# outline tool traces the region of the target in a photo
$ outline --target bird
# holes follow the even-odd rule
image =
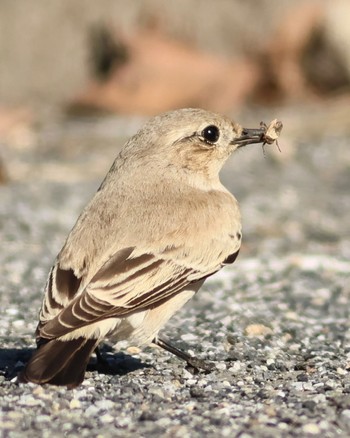
[[[186,108],[167,112],[152,118],[124,145],[97,191],[83,210],[69,234],[48,275],[36,333],[37,348],[19,376],[19,381],[75,387],[82,383],[90,357],[106,337],[115,341],[127,340],[134,345],[156,344],[185,358],[189,356],[162,340],[157,334],[167,322],[188,300],[194,296],[207,278],[235,261],[240,250],[242,235],[241,217],[237,200],[221,183],[219,173],[224,163],[234,151],[249,144],[270,142],[265,136],[267,125],[254,129],[246,129],[222,115],[196,108]]]

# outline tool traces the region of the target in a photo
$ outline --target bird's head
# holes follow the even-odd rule
[[[247,129],[225,117],[218,114],[200,109],[187,108],[168,112],[153,118],[130,140],[124,149],[123,156],[142,162],[143,166],[147,165],[161,167],[169,170],[173,168],[204,175],[210,178],[217,178],[219,172],[226,159],[237,149],[250,144],[268,142],[265,136],[267,126],[261,126],[256,129]]]

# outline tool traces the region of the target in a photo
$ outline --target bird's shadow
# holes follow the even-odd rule
[[[104,344],[99,347],[100,356],[102,357],[102,361],[100,360],[98,354],[96,359],[92,358],[87,368],[88,371],[97,371],[102,374],[113,375],[124,375],[137,370],[147,368],[152,368],[152,365],[142,362],[140,359],[124,353],[122,352],[116,352],[109,344]]]
[[[147,368],[152,368],[152,366],[143,362],[139,359],[121,352],[113,353],[112,347],[106,345],[101,348],[103,362],[102,362],[92,358],[88,366],[87,371],[97,371],[98,373],[110,375],[124,375],[137,370]],[[0,376],[4,376],[6,380],[11,380],[21,372],[35,350],[32,348],[0,348]]]

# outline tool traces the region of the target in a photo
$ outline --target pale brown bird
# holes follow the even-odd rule
[[[85,208],[70,233],[49,274],[36,334],[38,348],[20,376],[20,381],[61,385],[73,387],[81,383],[90,357],[103,338],[111,337],[115,340],[126,340],[139,345],[153,342],[185,358],[190,358],[157,337],[158,332],[174,313],[184,305],[198,290],[205,279],[236,259],[241,243],[241,221],[237,201],[219,181],[219,171],[232,152],[246,144],[269,142],[265,137],[266,127],[246,129],[220,115],[198,109],[182,109],[154,117],[124,146],[95,195]]]

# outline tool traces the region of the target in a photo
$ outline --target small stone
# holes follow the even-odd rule
[[[95,405],[92,405],[90,406],[86,409],[85,414],[88,417],[92,417],[96,416],[99,410]]]
[[[282,337],[283,342],[286,343],[292,340],[293,338],[293,336],[289,333],[285,333]]]
[[[285,313],[285,317],[288,319],[295,321],[297,321],[299,319],[299,315],[295,312],[291,311],[289,311]]]
[[[346,409],[342,411],[341,414],[342,419],[348,423],[350,423],[350,409]]]
[[[198,341],[198,337],[194,335],[191,333],[186,333],[181,336],[181,339],[186,342]]]
[[[141,351],[142,350],[138,347],[134,346],[131,346],[126,349],[127,353],[132,355],[135,354],[139,354]]]
[[[7,415],[9,419],[14,420],[18,420],[22,418],[23,417],[23,413],[21,412],[15,411],[11,411],[10,413],[9,411]]]
[[[148,393],[154,395],[155,395],[161,398],[165,398],[165,396],[164,391],[159,387],[154,387],[156,386],[148,388]]]
[[[14,316],[18,314],[19,312],[20,311],[16,308],[9,308],[5,310],[5,313],[9,315]]]
[[[216,363],[215,365],[216,369],[221,370],[226,370],[226,368],[227,368],[225,363]]]
[[[311,411],[314,411],[316,406],[316,402],[312,400],[307,400],[302,403],[303,407],[305,407],[307,409]]]
[[[316,435],[320,434],[320,429],[318,425],[314,423],[306,423],[308,424],[304,424],[302,428],[303,430],[303,432],[314,435]]]
[[[182,386],[181,382],[177,379],[174,379],[170,382],[172,383],[174,387],[178,389],[182,387]]]
[[[60,411],[60,407],[59,403],[55,402],[53,402],[52,405],[52,411],[55,413]]]
[[[209,392],[212,391],[212,385],[208,385],[204,388],[204,392],[205,391]]]
[[[300,382],[308,382],[309,378],[307,374],[303,373],[302,373],[297,376],[297,380]]]
[[[193,377],[193,376],[190,372],[185,369],[183,369],[182,372],[182,377],[187,380],[190,379],[194,378]]]
[[[80,390],[74,390],[73,389],[74,393],[76,399],[85,398],[87,394],[86,389],[81,389],[83,390],[78,389]]]
[[[109,414],[105,414],[103,415],[98,419],[103,423],[112,423],[114,421],[114,417],[111,415]]]
[[[164,417],[157,420],[157,425],[164,428],[165,430],[170,425],[172,420],[171,419],[171,418]]]
[[[21,404],[27,406],[34,406],[41,405],[42,403],[42,401],[30,396],[26,396],[21,399]]]
[[[102,410],[102,409],[106,410],[107,409],[112,409],[115,405],[115,403],[111,400],[105,399],[107,400],[101,400],[96,402],[95,405],[97,408]]]
[[[139,421],[143,422],[144,421],[149,421],[153,422],[157,420],[157,416],[155,413],[148,410],[143,410],[139,418]]]
[[[336,388],[337,384],[338,383],[333,380],[330,380],[330,379],[326,381],[325,384],[329,389],[333,389]]]
[[[79,400],[77,399],[73,399],[71,400],[69,405],[70,409],[77,409],[81,407],[81,404]]]
[[[234,362],[232,366],[227,370],[232,373],[236,373],[240,371],[242,367],[242,363],[239,361],[235,361],[237,362]]]
[[[204,398],[206,395],[205,390],[203,388],[199,388],[195,386],[194,386],[190,388],[190,393],[191,397],[196,398]]]
[[[303,391],[304,389],[303,382],[292,382],[291,385],[294,389],[295,387],[295,390],[299,391]]]
[[[245,328],[245,332],[246,336],[250,337],[254,337],[265,336],[271,334],[272,334],[272,329],[262,324],[250,324]]]
[[[1,428],[2,430],[9,429],[15,429],[16,425],[17,424],[11,421],[2,421],[1,424]]]
[[[39,396],[43,394],[44,392],[44,391],[43,387],[38,385],[38,386],[34,388],[32,393],[35,395],[38,395]]]
[[[36,421],[39,422],[49,422],[51,419],[52,418],[48,415],[40,415],[36,416]]]

